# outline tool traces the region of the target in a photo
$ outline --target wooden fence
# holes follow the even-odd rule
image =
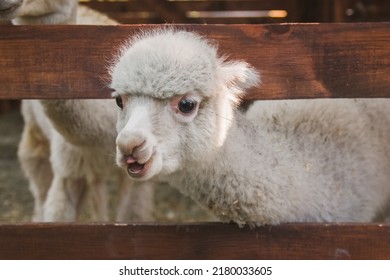
[[[109,224],[38,224],[0,225],[0,259],[6,259],[390,259],[390,224],[290,224],[240,229],[236,225],[213,223],[197,224],[141,224],[137,225]],[[246,60],[261,71],[263,85],[246,96],[248,100],[261,99],[390,97],[390,23],[363,23],[359,24],[207,25],[177,25],[176,28],[196,31],[215,40],[219,44],[221,53],[228,54],[233,58]],[[157,26],[127,25],[127,26],[0,26],[0,99],[45,98],[110,98],[110,91],[107,85],[107,65],[119,46],[136,31]]]

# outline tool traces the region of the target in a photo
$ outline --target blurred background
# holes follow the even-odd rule
[[[367,21],[390,21],[390,1],[386,0],[268,0],[129,0],[112,0],[108,1],[94,0],[85,0],[81,3],[104,13],[123,24],[145,23],[197,23],[220,24],[245,23],[245,24],[268,23],[297,22],[344,22]]]
[[[266,24],[300,22],[304,23],[313,22],[355,22],[390,21],[390,0],[384,0],[228,0],[79,0],[80,3],[103,13],[122,24],[192,23],[201,24]],[[0,100],[0,223],[6,223],[27,222],[31,220],[33,201],[28,188],[28,184],[21,171],[16,156],[17,149],[23,124],[19,111],[20,101],[16,100]],[[188,199],[182,198],[176,190],[158,190],[155,198],[157,207],[154,216],[157,221],[188,221],[213,219],[209,215]],[[84,219],[88,220],[89,216],[88,211],[84,214]],[[115,206],[115,201],[110,202]]]

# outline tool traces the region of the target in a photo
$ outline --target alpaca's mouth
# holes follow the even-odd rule
[[[154,158],[150,158],[146,163],[140,163],[136,161],[131,157],[127,157],[125,160],[127,167],[127,171],[130,177],[136,178],[140,178],[145,176],[149,170],[151,166],[153,159]]]
[[[133,174],[137,174],[141,172],[144,169],[145,165],[146,164],[140,164],[136,162],[135,163],[129,164],[128,167],[128,171]]]

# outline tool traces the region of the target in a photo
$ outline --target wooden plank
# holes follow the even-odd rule
[[[388,73],[390,72],[390,23],[361,23],[359,24],[309,24],[255,25],[174,25],[178,29],[183,29],[198,32],[216,41],[219,45],[221,54],[230,54],[230,58],[246,60],[259,70],[262,76],[262,86],[251,92],[246,99],[314,98],[327,97],[390,97],[390,81]],[[21,98],[106,98],[110,96],[110,91],[106,83],[108,62],[127,38],[141,29],[155,28],[160,26],[126,25],[122,26],[0,26],[0,93],[0,99]]]
[[[205,224],[159,225],[146,224],[140,225],[123,225],[108,224],[102,225],[48,224],[0,225],[0,259],[390,259],[390,225],[372,224],[288,224],[270,227],[248,228],[239,228],[234,224],[203,223]]]
[[[178,8],[182,11],[219,11],[223,10],[232,11],[236,10],[240,11],[255,10],[275,10],[286,9],[290,0],[263,1],[253,0],[239,0],[229,1],[223,0],[209,1],[163,1],[159,0],[154,2],[159,5],[164,2],[166,2],[163,5],[167,4],[172,5]],[[143,4],[144,0],[134,0],[136,1],[118,2],[105,1],[99,2],[94,1],[90,2],[82,2],[81,4],[102,12],[117,12],[117,13],[129,11],[145,11],[145,7]],[[300,0],[300,4],[304,4],[304,0]]]
[[[289,0],[266,1],[252,0],[235,0],[223,1],[173,1],[174,4],[179,7],[183,10],[192,11],[231,11],[264,10],[277,10],[286,9]],[[303,0],[300,1],[303,2]]]
[[[306,0],[287,0],[269,1],[247,0],[229,0],[201,1],[177,1],[133,0],[135,1],[119,2],[100,1],[84,2],[82,4],[104,13],[121,23],[127,24],[142,23],[148,21],[151,23],[206,23],[211,24],[260,23],[273,23],[282,22],[279,18],[261,17],[249,18],[243,17],[231,18],[205,17],[199,18],[190,16],[189,12],[198,12],[253,11],[288,10],[288,17],[283,19],[283,21],[300,21],[295,15],[298,8],[299,4],[304,8]],[[138,15],[144,15],[147,12],[149,18],[142,18]]]

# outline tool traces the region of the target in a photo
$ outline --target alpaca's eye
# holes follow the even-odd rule
[[[197,103],[195,100],[191,99],[190,99],[185,98],[181,99],[178,105],[178,110],[179,108],[180,112],[187,114],[192,112],[196,107]]]
[[[121,96],[117,96],[116,98],[116,102],[117,106],[121,109],[123,109],[123,101]]]

